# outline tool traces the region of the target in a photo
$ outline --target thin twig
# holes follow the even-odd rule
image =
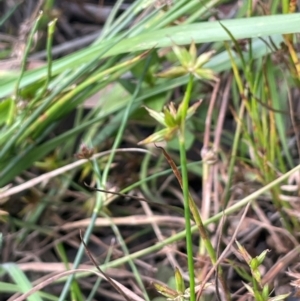
[[[129,225],[134,226],[147,225],[153,223],[161,225],[172,225],[172,227],[182,227],[185,223],[183,217],[179,217],[162,215],[153,215],[149,216],[145,215],[133,215],[126,217],[117,217],[111,218],[111,221],[105,218],[97,218],[95,223],[95,227],[110,227],[112,222],[117,225]],[[65,224],[61,225],[55,227],[55,229],[60,230],[66,230],[75,229],[81,227],[83,228],[89,226],[91,219],[87,218],[88,219],[84,219],[77,221],[73,222],[69,222]]]

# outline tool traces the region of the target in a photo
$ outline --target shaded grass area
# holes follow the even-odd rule
[[[299,162],[298,107],[300,70],[299,57],[299,28],[300,16],[293,1],[271,1],[254,5],[251,1],[190,1],[178,0],[171,3],[139,1],[99,5],[83,2],[80,27],[70,18],[66,20],[63,2],[42,1],[38,4],[30,1],[11,6],[0,1],[4,13],[1,18],[0,105],[0,211],[1,233],[0,300],[167,300],[282,300],[297,290],[299,246]],[[85,12],[89,7],[98,12],[108,8],[107,17],[98,21]],[[89,46],[76,43],[76,33],[91,37]],[[71,39],[80,50],[69,49]],[[69,2],[69,10],[74,12],[77,4]],[[26,17],[24,5],[32,6]],[[39,66],[31,65],[37,58]],[[62,50],[66,42],[67,53]]]

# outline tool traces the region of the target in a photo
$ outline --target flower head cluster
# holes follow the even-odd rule
[[[173,102],[172,101],[169,105],[164,107],[163,112],[158,112],[149,108],[145,107],[145,108],[149,113],[151,117],[165,127],[163,129],[151,135],[145,139],[139,142],[139,144],[145,144],[162,141],[167,141],[171,140],[174,136],[180,129],[182,119],[181,108],[181,104],[177,110]],[[188,108],[186,119],[188,119],[194,114],[201,103],[201,99]]]
[[[193,74],[197,79],[215,80],[216,78],[212,69],[204,68],[203,67],[210,59],[214,53],[214,51],[210,51],[202,54],[197,57],[197,50],[196,46],[193,41],[190,46],[189,51],[186,48],[177,46],[178,45],[173,45],[173,49],[174,53],[179,61],[181,65],[179,66],[174,66],[164,71],[157,74],[158,77],[170,78],[182,76],[188,74]]]

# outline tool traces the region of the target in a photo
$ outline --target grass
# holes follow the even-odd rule
[[[123,1],[117,1],[99,37],[92,45],[59,58],[52,57],[54,40],[60,21],[49,18],[53,3],[48,0],[43,12],[33,18],[26,35],[25,51],[19,58],[19,70],[0,71],[0,205],[1,237],[0,292],[10,300],[124,300],[232,300],[246,295],[253,300],[284,300],[292,290],[276,296],[276,290],[291,280],[284,272],[297,270],[299,220],[298,177],[300,166],[296,100],[299,95],[299,29],[300,15],[290,1],[266,1],[265,6],[246,1],[239,6],[229,1],[174,1],[170,6],[162,7],[138,0],[122,13],[117,13]],[[27,70],[27,62],[33,52],[34,38],[42,32],[47,32],[45,43],[47,62],[42,67]],[[22,5],[9,9],[0,21],[1,26],[12,26],[10,20]],[[91,109],[85,110],[85,102],[96,94],[98,98]],[[230,19],[224,17],[225,7],[230,8],[234,16]],[[96,259],[99,271],[84,254]],[[69,128],[64,124],[71,115],[73,119]],[[1,57],[13,46],[8,44]],[[279,272],[275,273],[277,266],[283,266]]]

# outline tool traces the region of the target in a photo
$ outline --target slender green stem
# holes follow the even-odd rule
[[[56,18],[55,20],[54,20],[48,24],[48,30],[47,47],[47,74],[45,83],[44,88],[46,90],[51,79],[52,75],[52,52],[53,38],[56,26],[57,20]]]
[[[38,16],[30,33],[27,44],[25,50],[25,52],[22,61],[21,68],[21,72],[17,80],[15,88],[15,97],[17,100],[18,96],[20,83],[26,69],[27,58],[28,58],[30,50],[32,46],[35,32],[36,32],[40,23],[43,14],[41,11]]]
[[[38,90],[37,96],[31,101],[29,105],[29,109],[32,110],[38,101],[42,98],[44,94],[47,90],[51,79],[52,77],[52,65],[53,61],[52,56],[52,50],[53,40],[57,19],[52,20],[48,25],[47,44],[46,48],[47,50],[47,73],[45,82],[43,86],[39,92]]]
[[[181,109],[181,129],[179,135],[180,155],[180,159],[182,170],[183,193],[184,197],[185,226],[186,230],[186,242],[188,262],[188,266],[190,282],[190,301],[196,301],[195,288],[195,283],[194,264],[192,243],[191,222],[190,223],[191,218],[189,202],[190,200],[188,181],[187,162],[186,156],[185,141],[185,120],[187,113],[189,102],[191,97],[191,93],[193,85],[193,77],[191,74],[190,76],[188,84],[182,104]]]
[[[193,75],[190,75],[186,91],[184,97],[184,98],[180,106],[181,114],[181,132],[183,135],[184,138],[185,122],[185,121],[187,114],[188,109],[191,96],[192,89],[193,85]]]
[[[190,283],[191,301],[196,299],[195,293],[194,266],[192,248],[192,236],[190,220],[190,209],[191,211],[201,236],[201,238],[213,264],[215,264],[217,260],[216,253],[207,234],[205,227],[197,208],[192,198],[189,193],[188,185],[187,166],[186,158],[185,141],[184,132],[185,134],[185,120],[190,101],[193,83],[193,77],[191,74],[190,76],[188,84],[185,95],[180,107],[181,125],[179,138],[180,148],[180,153],[182,172],[182,186],[184,197],[185,220],[186,224],[186,241],[187,247],[188,265],[190,276]],[[231,297],[226,284],[221,267],[218,267],[218,275],[221,282],[226,295],[227,300],[231,300]]]
[[[248,0],[247,7],[247,17],[251,17],[252,13],[252,8],[253,10],[252,5],[252,0]]]
[[[11,16],[17,9],[22,3],[20,0],[19,2],[15,3],[8,11],[4,16],[1,16],[0,21],[0,26],[2,26]]]
[[[102,32],[102,38],[104,38],[109,31],[112,25],[113,25],[113,21],[114,21],[118,11],[123,2],[123,0],[118,0],[114,5],[104,25]]]
[[[194,264],[192,244],[192,236],[190,219],[189,196],[188,185],[187,168],[186,166],[187,162],[186,157],[186,153],[184,140],[183,138],[180,142],[180,158],[182,169],[183,190],[184,200],[185,223],[187,224],[185,225],[186,231],[186,242],[188,262],[188,267],[190,280],[189,285],[190,283],[190,288],[191,296],[190,294],[191,301],[195,301],[196,300],[195,291],[195,285]]]
[[[230,190],[234,172],[234,168],[236,160],[238,148],[238,145],[240,141],[240,139],[242,128],[242,124],[241,120],[243,119],[245,109],[244,102],[241,105],[239,115],[239,119],[237,123],[237,127],[235,133],[233,144],[232,151],[229,164],[228,173],[228,179],[226,183],[224,194],[223,202],[224,206],[223,205],[224,210],[227,206],[230,198]]]
[[[282,0],[282,10],[283,14],[287,14],[289,11],[289,1],[287,0]]]

